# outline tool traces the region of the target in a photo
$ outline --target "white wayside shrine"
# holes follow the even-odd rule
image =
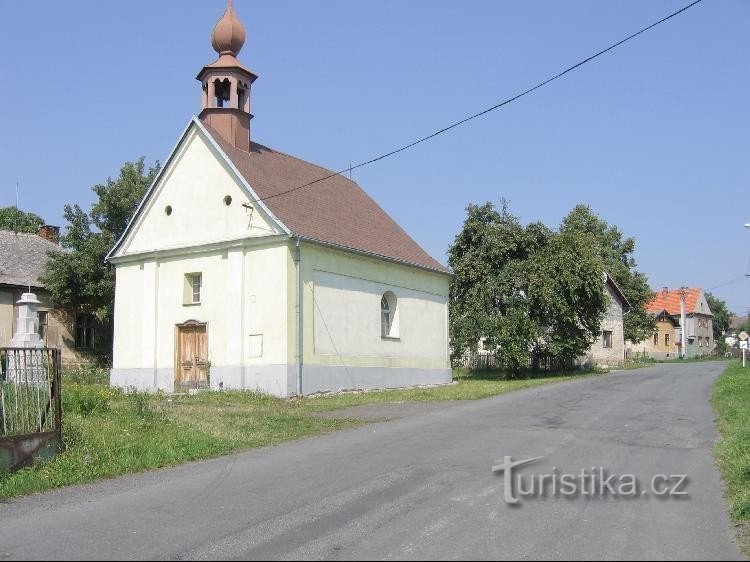
[[[44,345],[39,333],[39,321],[37,309],[41,303],[33,292],[22,293],[21,299],[17,301],[18,311],[15,333],[10,342],[11,348],[41,349]],[[7,354],[7,379],[16,383],[36,383],[46,381],[48,377],[42,354],[26,351],[10,349]]]
[[[201,113],[191,120],[124,233],[108,256],[116,271],[112,385],[149,390],[184,391],[199,388],[256,390],[282,397],[332,391],[451,383],[448,341],[448,298],[451,273],[418,245],[358,184],[331,171],[250,140],[251,90],[258,77],[236,59],[246,35],[230,4],[213,31],[212,44],[219,58],[199,71]],[[304,190],[290,188],[310,183]]]
[[[41,303],[33,292],[22,293],[21,299],[16,303],[18,307],[18,316],[16,320],[16,327],[14,335],[10,342],[10,347],[29,348],[40,348],[44,346],[39,333],[39,322],[37,308]]]

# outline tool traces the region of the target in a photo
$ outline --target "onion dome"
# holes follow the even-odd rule
[[[236,57],[243,46],[246,38],[245,29],[235,14],[231,0],[229,0],[226,11],[222,17],[217,23],[213,31],[211,41],[214,50],[220,55],[231,55]]]

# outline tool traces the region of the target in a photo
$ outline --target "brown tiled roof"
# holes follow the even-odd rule
[[[256,143],[251,143],[249,152],[238,149],[228,143],[210,126],[202,124],[265,205],[296,235],[413,264],[442,272],[449,272],[446,268],[428,254],[356,183],[339,175],[291,193],[266,199],[271,196],[329,175],[331,171]]]
[[[59,247],[53,243],[35,234],[17,233],[10,231],[0,230],[0,284],[39,288],[42,286],[38,278],[43,273],[49,251],[60,251]]]

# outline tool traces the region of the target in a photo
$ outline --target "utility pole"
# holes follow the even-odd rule
[[[687,345],[686,324],[686,287],[682,286],[679,290],[680,300],[680,312],[681,318],[680,322],[681,326],[681,351],[683,360],[687,355],[686,350],[687,350],[686,343]]]
[[[742,365],[744,369],[746,365],[746,356],[747,348],[743,348],[742,351]],[[745,223],[744,227],[750,229],[750,221],[749,223]],[[748,309],[748,320],[750,323],[750,309]],[[750,273],[746,276],[750,278]]]

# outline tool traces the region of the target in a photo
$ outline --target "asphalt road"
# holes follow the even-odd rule
[[[102,483],[63,490],[0,504],[0,560],[25,558],[48,559],[427,559],[741,559],[722,497],[722,485],[710,451],[716,437],[709,398],[712,384],[723,368],[723,364],[697,363],[682,365],[666,365],[533,389],[475,402],[464,403],[289,444]],[[543,456],[542,460],[517,470],[529,483],[532,475],[578,473],[585,467],[605,467],[611,475],[635,475],[647,487],[654,475],[688,474],[687,496],[658,499],[651,494],[637,497],[523,497],[516,507],[504,503],[504,476],[492,473],[491,467],[509,455],[516,459]]]

